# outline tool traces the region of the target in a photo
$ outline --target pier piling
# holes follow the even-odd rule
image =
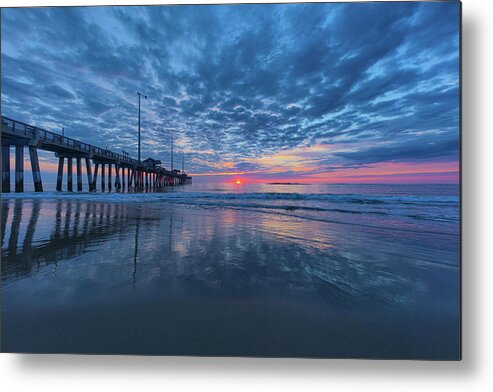
[[[87,177],[88,185],[88,190],[91,191],[93,190],[92,170],[91,167],[90,159],[86,157],[85,160]]]
[[[2,145],[2,192],[6,193],[10,192],[10,145]]]
[[[120,174],[120,168],[119,164],[115,164],[115,189],[121,189]]]
[[[37,148],[34,146],[29,146],[29,150],[31,166],[33,179],[35,190],[35,192],[42,192],[43,190],[42,181],[40,171],[39,159],[38,157]]]
[[[103,162],[101,165],[101,190],[104,191],[105,191],[105,165]]]
[[[73,182],[72,178],[73,168],[73,161],[72,157],[67,157],[67,191],[73,192]]]
[[[23,192],[24,190],[24,145],[16,145],[15,168],[15,192]]]
[[[62,190],[63,172],[64,161],[64,157],[59,157],[58,171],[57,176],[57,182],[56,189],[57,191],[61,191]]]
[[[113,166],[110,162],[108,165],[108,190],[111,191],[112,187],[112,166]]]
[[[99,163],[96,162],[94,172],[93,182],[92,189],[94,192],[97,188],[97,177],[98,173]]]
[[[82,173],[81,158],[79,157],[76,158],[77,180],[77,191],[82,191]]]

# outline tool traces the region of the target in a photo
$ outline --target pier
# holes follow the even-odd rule
[[[193,178],[179,170],[168,170],[161,166],[161,161],[149,158],[141,162],[132,158],[126,153],[119,154],[106,149],[100,148],[66,136],[39,128],[7,117],[2,116],[2,193],[7,193],[11,191],[11,170],[10,159],[11,147],[15,146],[15,192],[24,192],[24,153],[27,146],[31,165],[35,192],[43,192],[43,186],[37,149],[53,152],[58,159],[58,168],[56,190],[63,191],[64,169],[66,162],[66,191],[74,192],[73,175],[74,161],[76,170],[76,191],[82,191],[83,183],[82,165],[85,165],[88,189],[92,191],[100,190],[105,191],[130,189],[141,190],[157,190],[172,186],[191,184]]]

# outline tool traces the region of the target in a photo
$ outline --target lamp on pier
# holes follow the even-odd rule
[[[143,98],[147,100],[147,96],[142,94],[139,92],[137,92],[138,96],[138,161],[140,164],[141,160],[141,97],[145,97]]]

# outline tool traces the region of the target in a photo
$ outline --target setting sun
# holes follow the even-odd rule
[[[234,182],[238,185],[242,184],[241,180],[238,179]]]

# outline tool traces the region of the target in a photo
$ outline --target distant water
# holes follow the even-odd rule
[[[459,189],[458,185],[353,185],[195,184],[154,193],[84,192],[12,193],[2,199],[2,217],[3,349],[9,351],[88,352],[167,354],[353,357],[454,359],[459,355]]]

